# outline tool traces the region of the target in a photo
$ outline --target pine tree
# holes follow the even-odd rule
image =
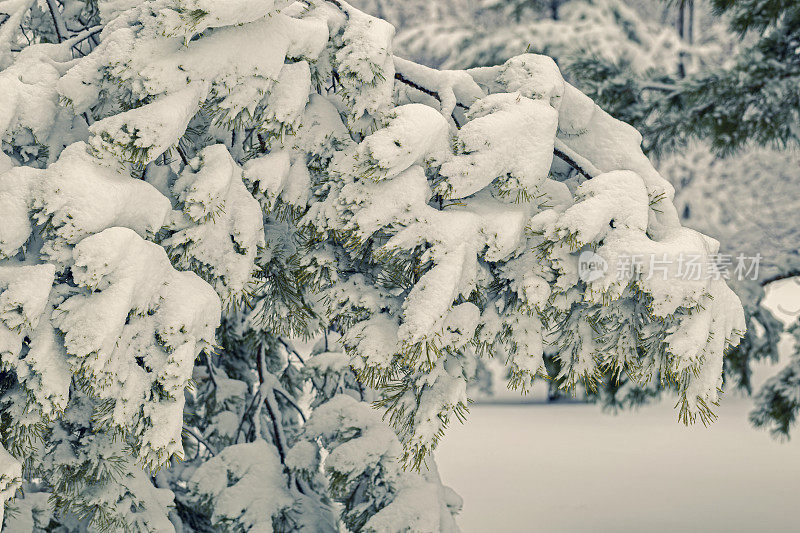
[[[721,279],[685,280],[672,269],[662,279],[651,260],[624,270],[625,256],[674,261],[683,253],[696,254],[705,264],[718,249],[715,241],[680,225],[671,187],[643,156],[637,131],[612,118],[563,78],[551,58],[525,53],[494,67],[470,71],[437,71],[393,55],[393,27],[338,0],[297,3],[267,0],[48,1],[49,20],[27,0],[5,0],[0,38],[3,49],[0,176],[0,207],[7,216],[0,228],[0,495],[9,499],[22,486],[5,523],[12,530],[112,531],[453,531],[461,500],[441,483],[431,454],[450,421],[467,416],[467,388],[481,357],[501,357],[523,391],[544,368],[545,349],[556,354],[564,387],[592,387],[613,375],[680,391],[680,419],[708,421],[719,395],[724,351],[744,333],[744,318],[739,300]],[[590,252],[626,275],[587,279],[580,273],[581,255]],[[318,338],[310,350],[300,349],[297,338]]]

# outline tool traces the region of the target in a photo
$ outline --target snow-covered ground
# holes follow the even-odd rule
[[[697,532],[800,531],[800,438],[784,443],[774,442],[766,432],[753,430],[746,421],[749,400],[726,397],[718,411],[719,420],[709,428],[698,426],[686,428],[677,422],[672,406],[666,403],[616,415],[605,414],[597,406],[581,404],[475,405],[465,425],[452,425],[437,455],[442,479],[464,498],[464,508],[459,522],[464,533],[547,532]]]
[[[677,413],[669,401],[616,415],[604,413],[598,406],[576,403],[554,404],[474,404],[465,425],[456,423],[449,429],[437,455],[441,478],[464,498],[464,507],[459,523],[464,533],[544,532],[548,533],[703,532],[800,531],[800,434],[788,443],[774,441],[767,432],[753,429],[746,418],[752,401],[728,392],[716,412],[720,418],[709,428],[699,425],[688,428],[677,422]],[[783,285],[792,291],[771,298],[772,307],[785,316],[796,311],[800,302],[800,288]],[[775,366],[764,365],[753,375],[756,384],[777,371]],[[517,398],[504,391],[501,399]]]

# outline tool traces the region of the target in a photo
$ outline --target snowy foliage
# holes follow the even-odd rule
[[[796,150],[758,148],[747,143],[792,144],[793,135],[786,132],[798,121],[793,86],[797,31],[795,3],[769,2],[685,2],[666,4],[644,0],[625,4],[591,0],[506,0],[473,4],[461,1],[457,14],[437,19],[402,19],[397,40],[403,51],[424,62],[452,67],[492,64],[528,47],[551,54],[573,82],[613,115],[635,125],[643,132],[645,151],[664,155],[656,166],[677,189],[675,203],[685,224],[721,240],[720,257],[735,259],[740,254],[761,258],[758,279],[733,280],[734,289],[745,304],[747,327],[745,339],[725,358],[726,382],[750,390],[751,363],[763,358],[777,361],[782,325],[762,304],[765,283],[797,275],[798,235],[793,222],[798,203]],[[604,405],[612,407],[640,403],[657,394],[660,387],[621,378],[607,379],[597,391],[588,390],[590,398],[597,394]],[[560,374],[560,363],[546,347],[545,362],[551,375]],[[694,141],[681,153],[668,153],[692,137],[706,138],[700,143]],[[727,158],[716,157],[709,152],[728,152],[738,147],[739,151]],[[726,85],[724,94],[713,95],[708,86]],[[737,32],[748,30],[752,34],[743,40]],[[696,101],[686,98],[694,86]],[[565,375],[550,384],[564,383]]]
[[[554,62],[543,55],[521,54],[500,65],[465,71],[435,70],[394,56],[392,26],[338,1],[76,0],[46,2],[52,22],[49,28],[30,1],[2,1],[0,207],[9,214],[0,227],[0,494],[6,499],[23,481],[29,490],[19,508],[36,530],[34,511],[47,495],[53,507],[36,513],[68,531],[453,531],[461,500],[441,484],[430,454],[453,418],[464,419],[471,381],[481,357],[501,357],[523,391],[544,371],[544,350],[553,351],[566,386],[592,386],[609,375],[624,372],[641,383],[673,384],[681,392],[680,418],[708,420],[718,397],[724,353],[745,331],[740,302],[722,280],[683,281],[671,270],[663,280],[645,268],[589,281],[579,275],[579,255],[591,250],[615,269],[623,255],[674,258],[688,252],[707,258],[718,251],[718,242],[680,224],[672,189],[641,152],[641,135],[605,112],[563,78]],[[321,337],[319,343],[304,352],[288,337]]]
[[[658,165],[663,174],[677,189],[675,203],[686,224],[698,230],[716,234],[721,242],[720,257],[729,262],[728,268],[732,273],[738,256],[759,257],[759,269],[753,275],[731,280],[732,287],[744,303],[748,322],[748,330],[740,345],[728,355],[726,377],[750,391],[751,362],[762,359],[778,362],[778,343],[784,326],[761,304],[765,294],[764,286],[772,280],[787,278],[800,271],[800,228],[795,221],[800,204],[800,192],[796,184],[800,160],[797,150],[782,151],[754,148],[724,159],[715,158],[706,147],[699,145],[682,153],[663,158]]]

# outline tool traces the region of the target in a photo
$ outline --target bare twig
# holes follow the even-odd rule
[[[787,272],[779,274],[763,280],[759,283],[763,287],[775,282],[800,276],[800,270],[792,270]]]
[[[567,164],[574,169],[588,180],[593,178],[594,176],[585,170],[569,156],[565,153],[557,148],[554,148],[554,155],[558,157]]]
[[[63,42],[67,39],[68,31],[61,12],[60,11],[56,0],[46,0],[47,2],[50,13],[53,20],[54,26],[59,43]]]
[[[183,431],[194,438],[197,442],[203,445],[209,452],[212,456],[216,456],[217,454],[216,450],[200,435],[192,429],[187,426],[183,426]]]

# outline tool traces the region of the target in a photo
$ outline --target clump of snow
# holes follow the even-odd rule
[[[257,250],[265,245],[261,205],[249,193],[242,180],[242,170],[231,157],[225,145],[213,145],[202,150],[199,156],[186,167],[172,187],[183,213],[172,222],[174,233],[164,240],[163,244],[176,259],[177,266],[202,273],[226,302],[243,295],[253,280]]]
[[[496,81],[504,87],[507,92],[518,93],[522,96],[528,98],[542,100],[548,103],[555,109],[560,109],[561,99],[565,90],[565,83],[554,60],[548,56],[533,54],[523,54],[507,60],[498,71]],[[559,128],[562,118],[559,114]]]
[[[20,481],[22,476],[22,465],[0,445],[0,523],[2,523],[4,509],[6,501],[13,497],[20,485]]]
[[[394,108],[388,118],[387,125],[367,137],[359,146],[358,160],[371,178],[377,180],[395,177],[401,172],[416,164],[422,163],[429,159],[441,159],[449,150],[449,138],[448,125],[442,116],[430,107],[420,104],[410,104]]]
[[[37,222],[47,224],[47,239],[42,250],[50,260],[67,265],[71,259],[71,248],[84,237],[114,226],[130,228],[143,237],[152,236],[159,232],[166,222],[170,207],[169,201],[152,186],[144,181],[135,179],[111,166],[104,165],[88,153],[84,143],[75,143],[64,150],[56,162],[40,173],[34,189],[32,205]]]
[[[404,530],[426,532],[454,533],[457,529],[452,514],[460,508],[460,499],[442,486],[437,473],[426,470],[424,474],[404,470],[399,463],[402,447],[394,431],[385,423],[373,408],[346,395],[338,395],[315,409],[303,430],[303,438],[290,452],[293,463],[305,467],[317,459],[316,447],[309,446],[310,442],[321,441],[328,453],[323,462],[324,469],[335,476],[335,490],[344,499],[353,491],[370,491],[375,512],[363,526],[364,531],[380,532]],[[379,482],[360,487],[357,483],[361,475],[372,471],[381,477]],[[344,516],[345,524],[353,517]]]
[[[558,113],[549,104],[510,93],[498,93],[483,98],[470,108],[469,116],[471,120],[460,129],[457,135],[458,153],[454,158],[442,165],[441,174],[448,178],[444,187],[444,194],[449,197],[464,198],[479,191],[497,179],[507,174],[516,182],[508,185],[509,189],[522,189],[531,193],[548,175],[553,155],[553,141],[556,129]]]
[[[229,446],[200,466],[188,481],[189,489],[195,498],[209,507],[212,525],[216,527],[228,527],[233,524],[246,531],[271,531],[273,517],[293,503],[293,498],[285,486],[280,459],[274,447],[262,440],[257,441]]]
[[[49,300],[55,274],[55,267],[49,264],[0,266],[0,359],[4,367],[13,369],[17,378],[37,405],[43,416],[50,417],[62,411],[68,402],[72,374],[56,334],[48,320],[53,308]],[[23,345],[27,345],[27,352],[23,353]]]
[[[375,18],[356,10],[348,10],[348,23],[341,35],[341,46],[335,55],[335,65],[348,102],[347,120],[351,126],[358,128],[357,124],[365,117],[379,117],[390,109],[394,85],[394,65],[392,51],[392,41],[395,31],[392,25],[383,20]]]
[[[92,124],[90,130],[94,136],[90,141],[91,146],[97,150],[105,150],[121,160],[128,160],[146,164],[154,160],[175,144],[185,131],[190,120],[197,112],[208,91],[207,87],[201,83],[193,83],[184,89],[161,97],[141,107],[111,116]]]
[[[59,305],[53,317],[53,323],[64,335],[64,343],[71,367],[89,380],[96,396],[114,406],[107,415],[107,422],[140,435],[139,458],[155,464],[181,450],[183,392],[191,375],[195,356],[201,350],[213,345],[220,316],[220,301],[212,289],[194,273],[174,271],[162,247],[144,240],[130,229],[114,227],[83,239],[74,249],[73,278],[82,291]],[[152,391],[156,385],[163,391],[163,398],[153,398]]]

